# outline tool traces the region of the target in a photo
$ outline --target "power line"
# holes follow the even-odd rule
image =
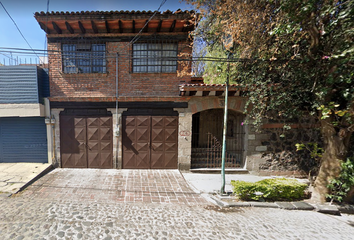
[[[179,61],[200,62],[202,61],[207,62],[250,62],[256,60],[256,59],[233,58],[227,59],[228,58],[210,57],[154,57],[137,57],[133,58],[132,54],[120,54],[118,58],[125,59],[134,59],[147,60],[152,59],[156,60],[175,61]],[[51,57],[58,56],[64,57],[67,56],[73,59],[101,59],[116,58],[116,53],[105,53],[105,56],[87,56],[73,57],[70,52],[66,53],[56,50],[36,50],[39,54],[46,55],[50,55]],[[25,56],[29,56],[34,54],[27,49],[15,48],[4,48],[0,47],[0,52],[7,53],[11,53],[20,55]],[[8,50],[1,50],[6,49]]]
[[[32,48],[28,41],[27,40],[24,36],[16,23],[7,10],[1,1],[0,2],[0,3],[5,11],[16,27],[22,37],[26,42],[28,45],[37,56],[39,59],[41,61],[39,57]]]
[[[137,34],[127,45],[132,44],[134,44],[139,38],[139,36],[151,20],[160,10],[162,6],[166,3],[167,0],[163,0],[160,5],[159,7],[154,13],[148,20],[145,24]]]

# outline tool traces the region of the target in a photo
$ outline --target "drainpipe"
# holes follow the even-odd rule
[[[118,158],[119,146],[119,142],[120,130],[119,125],[118,108],[118,99],[119,95],[118,91],[119,73],[118,75],[119,65],[119,55],[120,54],[116,53],[116,105],[116,124],[115,128],[114,135],[116,138],[117,139],[116,144],[116,163],[118,163]]]
[[[226,145],[226,140],[227,126],[228,106],[228,101],[229,75],[230,62],[228,61],[227,70],[227,76],[225,84],[225,98],[224,117],[223,136],[222,154],[222,158],[221,171],[222,179],[221,194],[225,194],[225,165]],[[230,54],[229,52],[228,55],[228,60],[229,60]]]

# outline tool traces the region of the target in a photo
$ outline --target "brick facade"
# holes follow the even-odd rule
[[[77,101],[115,101],[116,89],[116,53],[118,53],[118,79],[119,99],[124,101],[124,97],[142,97],[141,101],[146,101],[148,97],[179,97],[179,83],[190,81],[190,76],[177,77],[177,73],[131,73],[131,61],[129,57],[131,54],[131,45],[127,42],[106,42],[106,48],[107,60],[106,58],[107,69],[106,73],[91,73],[67,74],[62,72],[62,59],[61,55],[56,53],[61,53],[61,43],[48,43],[48,50],[54,52],[54,54],[49,54],[50,76],[50,85],[51,99],[57,101],[62,101],[75,99]],[[191,53],[191,49],[187,41],[183,41],[178,44],[179,53]],[[178,71],[182,69],[181,64],[178,64]]]

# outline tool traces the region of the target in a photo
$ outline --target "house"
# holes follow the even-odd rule
[[[48,148],[47,139],[51,140],[50,134],[52,130],[50,126],[46,127],[45,119],[46,115],[50,110],[46,111],[44,98],[49,95],[48,82],[48,74],[43,68],[36,66],[25,66],[18,65],[14,66],[0,66],[0,162],[4,162],[8,163],[19,162],[51,163],[51,155],[47,155],[52,151]]]
[[[196,27],[197,15],[193,12],[179,10],[154,13],[150,11],[68,12],[35,13],[35,17],[41,28],[47,33],[49,68],[51,117],[55,124],[55,147],[56,165],[65,168],[170,169],[188,170],[199,168],[220,168],[225,85],[203,84],[202,79],[178,74],[188,63],[188,58],[184,57],[192,54],[192,40],[190,33]],[[247,99],[241,96],[243,89],[236,85],[230,85],[228,92],[228,106],[229,110],[227,140],[226,168],[248,169],[255,172],[264,161],[261,156],[270,149],[268,139],[274,133],[259,134],[251,127],[244,124],[246,117],[243,113]],[[268,129],[273,129],[273,124],[268,125]]]

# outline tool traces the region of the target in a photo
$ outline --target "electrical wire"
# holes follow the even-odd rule
[[[137,34],[127,45],[132,44],[134,44],[139,38],[139,36],[148,24],[156,14],[160,11],[161,7],[165,4],[167,0],[163,0],[160,5],[159,7],[154,13],[148,20],[143,27]]]
[[[5,11],[16,27],[23,39],[25,40],[28,45],[37,56],[39,59],[41,61],[39,57],[35,52],[27,40],[23,34],[14,20],[11,16],[10,14],[5,7],[1,1],[0,2],[0,3]]]
[[[242,62],[253,61],[257,59],[237,58],[233,58],[209,57],[189,57],[191,58],[184,57],[180,57],[176,56],[178,57],[154,57],[153,59],[159,60],[164,60],[191,61],[204,61],[227,62]],[[50,50],[34,49],[38,54],[49,55],[53,56],[51,57],[58,56],[68,56],[77,59],[84,59],[87,57],[74,57],[69,53],[71,52],[65,53],[64,53],[60,50]],[[0,52],[17,54],[24,55],[28,56],[32,54],[32,49],[18,48],[0,47]],[[103,58],[116,58],[116,53],[105,53],[105,57]],[[124,58],[132,58],[132,54],[119,54],[119,58],[123,59]],[[151,59],[153,58],[149,57],[144,57],[146,58],[139,57],[138,59],[147,60],[147,59]],[[91,56],[91,58],[94,58],[99,59],[103,57],[97,57]]]

